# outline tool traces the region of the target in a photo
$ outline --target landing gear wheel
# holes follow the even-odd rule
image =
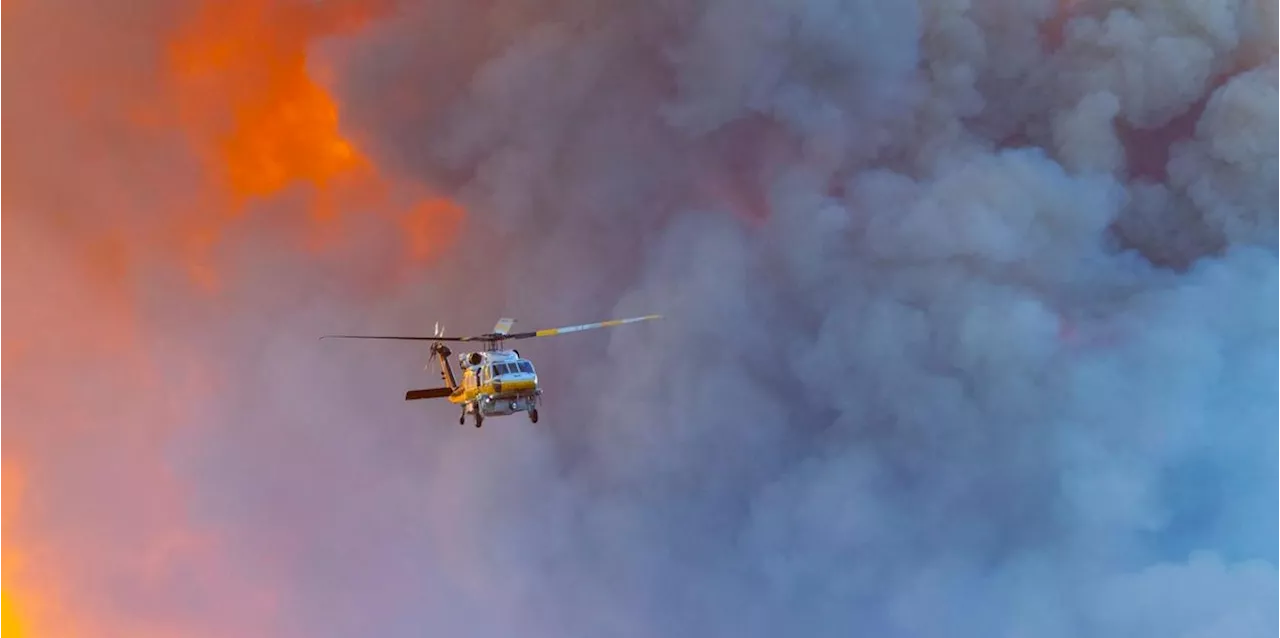
[[[529,418],[532,423],[537,423],[539,417],[537,409],[531,409],[528,413]]]
[[[465,423],[466,411],[465,413],[465,409],[460,416],[458,421],[460,425],[464,425]]]

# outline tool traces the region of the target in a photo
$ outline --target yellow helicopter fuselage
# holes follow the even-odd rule
[[[523,359],[514,351],[491,351],[482,353],[467,353],[459,357],[462,368],[462,380],[447,398],[451,403],[463,405],[466,413],[478,411],[485,416],[495,416],[536,409],[541,394],[536,374],[530,361]]]

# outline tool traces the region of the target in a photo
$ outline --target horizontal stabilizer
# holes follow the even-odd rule
[[[440,388],[412,390],[406,392],[405,399],[407,401],[422,399],[441,398],[449,397],[452,393],[452,389],[445,387]]]

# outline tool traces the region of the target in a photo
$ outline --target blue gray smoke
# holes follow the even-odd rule
[[[383,166],[459,201],[470,211],[464,234],[444,262],[383,298],[364,298],[343,273],[373,261],[395,238],[360,230],[343,262],[316,268],[301,258],[252,250],[261,227],[229,240],[228,256],[245,270],[246,305],[218,322],[219,348],[245,372],[201,417],[210,423],[182,456],[206,516],[247,561],[278,559],[262,575],[280,586],[288,633],[311,636],[1274,636],[1277,629],[1277,108],[1275,3],[1219,0],[1078,2],[1052,35],[1062,3],[1032,0],[564,2],[406,3],[361,33],[317,47],[314,60],[333,68],[346,131]],[[492,418],[481,431],[457,426],[453,406],[398,404],[402,391],[435,383],[423,350],[315,344],[312,335],[333,331],[424,332],[438,319],[453,333],[487,329],[499,315],[538,328],[654,311],[666,321],[527,344],[548,393],[541,423]]]

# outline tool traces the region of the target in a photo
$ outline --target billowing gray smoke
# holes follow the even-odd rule
[[[1033,0],[563,2],[409,2],[364,31],[313,52],[333,68],[346,131],[381,164],[464,203],[470,217],[447,262],[397,291],[398,301],[351,302],[326,273],[254,249],[254,232],[228,242],[253,282],[219,346],[244,372],[207,408],[201,439],[188,441],[182,466],[199,488],[200,515],[227,532],[230,545],[279,589],[286,633],[310,636],[1272,636],[1276,631],[1277,92],[1275,3],[1244,0],[1137,0],[1065,3]],[[424,353],[375,344],[316,345],[313,335],[334,331],[421,332],[439,319],[454,333],[485,329],[502,314],[530,329],[651,311],[667,315],[662,323],[528,344],[549,393],[541,424],[495,418],[481,430],[457,426],[452,405],[401,405],[402,390],[433,382]],[[370,235],[349,263],[373,261],[387,238]]]

